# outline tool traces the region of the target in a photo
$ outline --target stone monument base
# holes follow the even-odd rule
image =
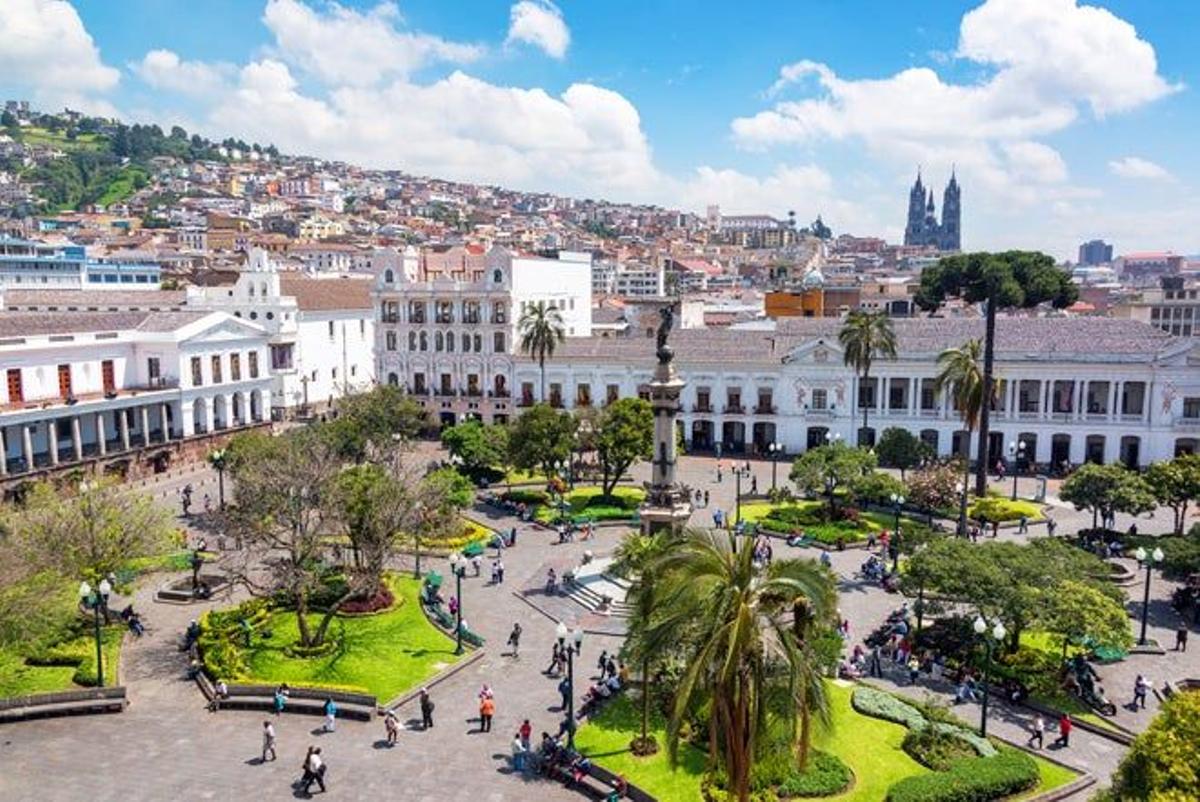
[[[683,502],[672,507],[652,506],[643,507],[640,511],[640,517],[642,533],[647,535],[666,530],[681,530],[688,524],[692,511],[691,503]]]

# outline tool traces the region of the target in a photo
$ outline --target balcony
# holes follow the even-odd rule
[[[754,408],[754,415],[773,415],[777,413],[777,409],[774,405],[768,404],[760,404]]]
[[[810,408],[805,410],[806,416],[812,418],[832,418],[834,414],[834,410],[827,408]]]
[[[563,399],[560,397],[552,395],[549,400],[549,404],[552,408],[559,409],[563,408]]]
[[[517,405],[519,407],[525,408],[532,407],[535,403],[535,399],[531,396],[523,396],[520,400]]]
[[[479,398],[483,397],[483,391],[477,388],[468,388],[465,392],[465,396],[471,398]]]
[[[1200,432],[1200,417],[1177,416],[1173,422],[1173,428],[1177,430],[1192,432]]]
[[[941,409],[937,408],[923,408],[917,411],[920,417],[935,418],[940,416]]]
[[[501,389],[502,390],[493,390],[488,392],[488,397],[498,398],[502,398],[506,399],[510,397],[509,391]]]
[[[426,318],[424,313],[415,313],[410,315],[409,322],[413,324],[422,324],[426,323]]]
[[[442,387],[435,390],[435,396],[442,398],[452,398],[457,396],[457,393],[452,388]]]
[[[463,323],[466,324],[476,325],[480,323],[481,319],[480,314],[472,314],[468,313],[463,315]]]
[[[730,403],[725,406],[723,410],[724,414],[745,414],[745,408],[739,403]]]
[[[695,413],[711,414],[715,411],[711,404],[707,403],[702,404],[698,403],[693,405],[691,411]]]
[[[490,322],[494,325],[503,325],[507,323],[507,319],[506,315],[502,314],[493,314]]]
[[[381,322],[385,324],[398,324],[400,321],[400,317],[398,313],[385,313],[381,315]]]

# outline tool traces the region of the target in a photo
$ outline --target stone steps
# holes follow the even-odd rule
[[[601,615],[606,615],[623,618],[628,618],[631,612],[629,605],[622,601],[616,601],[618,594],[609,594],[614,600],[605,609],[602,604],[602,593],[607,583],[595,582],[582,583],[573,579],[567,583],[567,596],[588,610]]]

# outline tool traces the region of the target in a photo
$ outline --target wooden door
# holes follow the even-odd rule
[[[115,381],[114,364],[112,360],[104,360],[101,365],[102,371],[103,390],[107,394],[115,391]]]
[[[19,403],[24,402],[21,369],[7,369],[7,386],[9,403]]]
[[[70,397],[72,393],[71,372],[69,365],[58,365],[58,377],[60,397],[64,399]]]

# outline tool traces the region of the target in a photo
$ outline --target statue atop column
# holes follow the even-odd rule
[[[673,359],[673,350],[668,343],[669,336],[674,324],[675,310],[675,303],[673,302],[659,308],[660,323],[657,330],[657,359],[662,364],[669,364]]]
[[[657,330],[656,347],[657,363],[652,380],[649,385],[651,405],[655,423],[655,457],[652,461],[652,479],[647,485],[647,502],[640,512],[644,531],[652,531],[664,528],[678,529],[685,525],[691,514],[690,494],[677,482],[676,469],[678,455],[677,438],[677,417],[681,407],[681,396],[685,383],[677,376],[673,363],[674,353],[668,341],[675,319],[675,301],[659,308],[660,324]]]

